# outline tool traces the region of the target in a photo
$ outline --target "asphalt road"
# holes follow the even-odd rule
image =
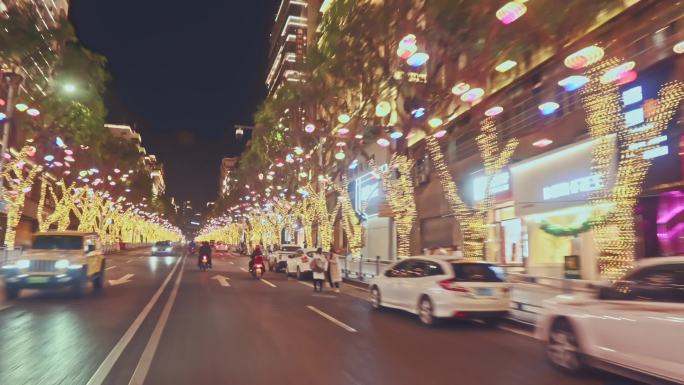
[[[342,294],[314,293],[309,283],[286,278],[283,274],[268,273],[263,281],[254,280],[245,270],[247,258],[229,256],[215,259],[214,270],[199,272],[193,259],[170,257],[150,257],[148,250],[127,252],[108,257],[108,280],[116,280],[129,275],[129,282],[107,287],[101,294],[91,293],[80,299],[72,299],[63,293],[26,292],[17,300],[0,306],[0,384],[90,384],[183,384],[373,385],[390,384],[394,385],[565,384],[601,384],[624,385],[630,382],[602,373],[594,373],[578,378],[557,373],[545,363],[540,345],[523,330],[491,329],[475,323],[452,323],[433,329],[423,328],[414,316],[388,310],[374,312],[363,299],[365,293],[353,287],[345,287]]]

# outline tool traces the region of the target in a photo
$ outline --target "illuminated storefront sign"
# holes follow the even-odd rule
[[[550,200],[569,196],[581,193],[596,191],[603,187],[603,181],[599,175],[591,175],[584,177],[575,179],[565,182],[558,183],[553,185],[544,187],[543,190],[543,200]]]

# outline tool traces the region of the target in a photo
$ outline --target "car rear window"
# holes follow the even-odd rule
[[[281,251],[286,252],[295,252],[300,249],[299,248],[298,246],[283,246],[281,250]]]
[[[47,250],[80,250],[83,246],[83,238],[79,236],[48,235],[35,236],[32,243],[32,249]]]
[[[504,276],[503,269],[494,265],[478,263],[451,263],[454,270],[456,280],[462,282],[503,282]]]
[[[155,243],[155,246],[170,246],[170,242],[168,241],[160,241]]]

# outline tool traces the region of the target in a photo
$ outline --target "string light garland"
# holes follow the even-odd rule
[[[35,154],[35,148],[31,146],[25,146],[18,154],[5,163],[2,171],[0,183],[4,183],[5,187],[2,191],[3,199],[5,201],[7,213],[6,216],[5,244],[8,249],[12,249],[15,247],[16,233],[16,228],[19,223],[24,207],[26,195],[30,192],[37,177],[42,170],[42,166],[34,164],[31,160]]]
[[[353,207],[349,193],[349,182],[346,176],[344,176],[341,184],[334,184],[333,187],[338,195],[338,201],[340,206],[342,226],[347,238],[349,249],[352,255],[359,255],[361,248],[363,245],[363,228]]]

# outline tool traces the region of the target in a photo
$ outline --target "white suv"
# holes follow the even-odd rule
[[[429,326],[434,324],[442,318],[475,318],[483,320],[493,326],[507,315],[510,307],[509,285],[505,282],[503,268],[487,262],[471,261],[449,257],[421,256],[405,259],[393,265],[382,274],[372,280],[370,287],[370,300],[373,308],[390,307],[407,311],[418,315],[422,323]]]
[[[286,273],[287,276],[294,274],[297,279],[302,280],[312,276],[312,271],[310,266],[313,256],[317,249],[311,248],[305,249],[298,249],[294,254],[290,254],[287,256]],[[323,255],[327,258],[329,253],[324,252]]]
[[[586,366],[594,366],[646,382],[661,381],[684,383],[684,257],[667,257],[663,258],[650,258],[642,261],[621,280],[600,289],[596,295],[562,295],[545,301],[543,315],[537,327],[537,337],[545,342],[547,357],[553,366],[566,372],[579,372]]]
[[[291,244],[282,244],[279,249],[272,252],[269,256],[269,266],[271,270],[278,272],[285,271],[286,269],[288,257],[295,254],[301,247],[297,245]]]

